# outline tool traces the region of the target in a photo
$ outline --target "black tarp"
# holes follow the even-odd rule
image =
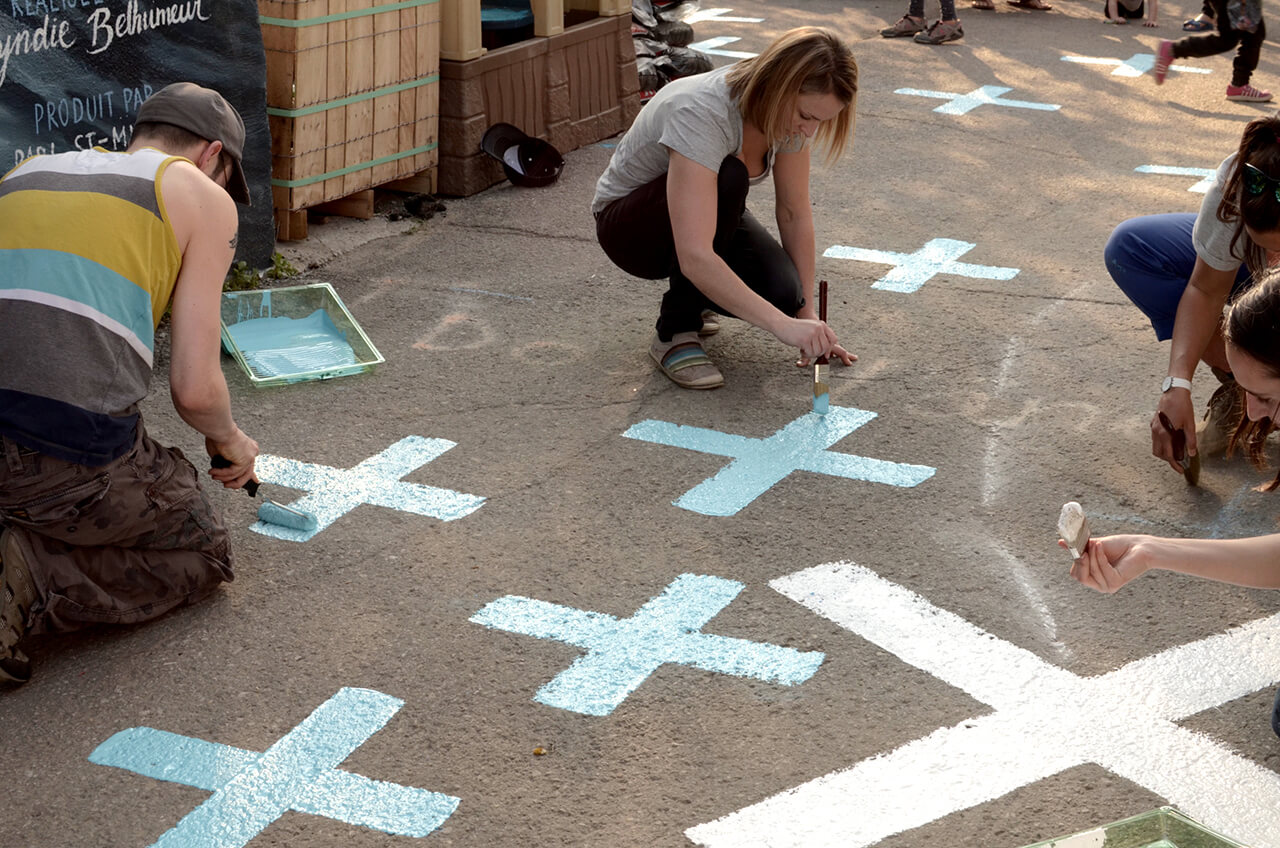
[[[274,247],[270,169],[270,148],[265,99],[265,60],[256,4],[253,0],[185,0],[176,4],[143,0],[0,0],[0,174],[30,155],[100,146],[113,151],[126,148],[137,108],[149,93],[175,81],[191,81],[220,91],[242,114],[247,128],[243,165],[251,191],[252,207],[240,207],[241,225],[237,257],[257,268],[269,266]]]

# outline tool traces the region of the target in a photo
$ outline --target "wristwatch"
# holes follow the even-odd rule
[[[1169,391],[1173,388],[1182,388],[1190,391],[1192,387],[1192,381],[1183,378],[1171,376],[1166,376],[1163,381],[1161,387],[1161,392],[1165,393]]]

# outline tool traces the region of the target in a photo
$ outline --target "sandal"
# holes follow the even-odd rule
[[[974,0],[971,3],[971,8],[979,10],[995,10],[995,5],[993,0]]]
[[[708,309],[702,311],[701,315],[702,325],[697,334],[704,337],[714,335],[722,328],[719,322],[719,316],[713,311]]]
[[[1006,0],[1009,5],[1021,8],[1039,11],[1048,11],[1052,9],[1051,5],[1040,0]]]
[[[675,333],[669,342],[663,342],[656,333],[650,347],[650,355],[668,377],[680,387],[691,389],[712,389],[724,385],[723,375],[706,354],[696,332]]]
[[[1195,18],[1185,21],[1182,26],[1182,30],[1190,32],[1203,32],[1211,30],[1215,28],[1215,23],[1212,21]]]

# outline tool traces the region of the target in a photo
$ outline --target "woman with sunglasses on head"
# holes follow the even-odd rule
[[[1113,535],[1090,540],[1071,567],[1071,576],[1084,585],[1105,593],[1111,593],[1150,570],[1167,570],[1246,587],[1280,589],[1280,533],[1263,536],[1234,539],[1177,539],[1138,535]],[[1257,466],[1264,467],[1263,445],[1280,409],[1280,269],[1271,269],[1256,284],[1239,295],[1230,308],[1223,325],[1224,354],[1246,399],[1246,415],[1230,438],[1233,444],[1244,443]],[[1271,718],[1272,729],[1280,736],[1280,695],[1278,691]],[[1280,474],[1269,484],[1259,487],[1269,492],[1280,488]]]
[[[700,338],[718,329],[713,313],[740,317],[800,351],[803,363],[820,356],[836,356],[846,365],[856,359],[839,345],[835,333],[816,313],[814,297],[815,237],[809,194],[810,138],[817,138],[832,160],[840,155],[852,133],[858,69],[851,51],[834,33],[817,27],[802,27],[784,33],[760,55],[720,69],[670,82],[648,103],[619,143],[591,201],[600,245],[611,260],[627,273],[646,279],[669,278],[649,353],[666,376],[682,388],[711,389],[724,384],[722,373],[705,353]],[[780,243],[745,209],[748,189],[772,175]]]
[[[1160,341],[1171,339],[1168,370],[1151,424],[1152,452],[1181,474],[1194,456],[1222,453],[1242,414],[1243,396],[1226,355],[1221,327],[1223,307],[1280,257],[1280,118],[1272,116],[1248,123],[1238,149],[1220,164],[1198,214],[1180,213],[1153,215],[1127,220],[1114,230],[1104,250],[1107,269],[1126,296],[1148,317]],[[1197,426],[1191,394],[1193,373],[1203,360],[1221,384],[1210,398],[1204,419]]]

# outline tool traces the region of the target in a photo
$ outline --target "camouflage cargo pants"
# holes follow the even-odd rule
[[[92,468],[69,463],[28,450],[0,436],[0,525],[12,531],[28,561],[38,596],[28,623],[28,634],[63,632],[94,624],[130,624],[154,618],[177,606],[201,600],[221,582],[233,579],[228,533],[199,484],[196,470],[178,449],[163,447],[147,436],[140,421],[133,450],[104,467]]]

